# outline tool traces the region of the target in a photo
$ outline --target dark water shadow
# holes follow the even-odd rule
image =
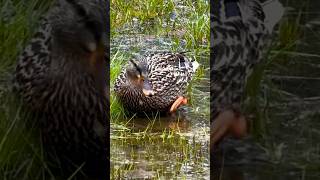
[[[151,132],[156,133],[162,132],[165,130],[176,130],[180,132],[186,132],[191,130],[191,124],[189,119],[188,118],[187,113],[182,110],[180,110],[176,112],[176,113],[164,115],[159,115],[144,117],[135,117],[128,122],[128,126],[130,126],[134,133],[135,132],[139,132],[144,131],[147,129]]]

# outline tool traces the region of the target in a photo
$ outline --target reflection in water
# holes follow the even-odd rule
[[[289,164],[285,163],[283,164],[274,162],[270,157],[267,151],[257,144],[250,137],[244,140],[240,140],[228,139],[221,144],[216,149],[213,155],[214,162],[211,166],[211,179],[232,180],[262,180],[277,179],[281,180],[286,179],[294,180],[303,179],[304,176],[311,177],[311,176],[305,174],[305,172],[300,168],[294,167]]]
[[[190,177],[187,179],[193,179],[199,177],[209,177],[209,158],[203,155],[208,154],[208,138],[205,134],[208,129],[201,127],[196,127],[200,117],[194,118],[194,115],[186,108],[180,108],[176,114],[169,116],[142,118],[137,117],[130,120],[126,125],[130,130],[130,134],[128,134],[115,130],[112,135],[112,145],[111,152],[113,159],[111,165],[112,169],[122,169],[126,170],[124,178],[142,179],[147,178],[147,179],[156,178],[160,174],[162,178],[167,179],[174,177],[180,178],[185,177]],[[205,157],[204,159],[200,157]]]
[[[165,116],[158,116],[146,118],[137,117],[132,119],[128,122],[128,126],[131,126],[132,131],[140,131],[138,132],[144,131],[149,128],[151,132],[162,132],[165,130],[172,130],[180,132],[186,132],[190,130],[190,121],[187,119],[186,112],[182,111],[182,109],[180,109],[180,110],[173,114],[172,114]]]

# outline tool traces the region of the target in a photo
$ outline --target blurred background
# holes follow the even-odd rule
[[[319,41],[320,35],[320,13],[319,15],[320,1],[279,0],[285,8],[285,14],[275,31],[272,44],[265,57],[264,62],[259,65],[254,71],[248,82],[246,94],[248,98],[245,105],[246,112],[254,117],[251,121],[251,136],[244,140],[240,140],[227,139],[221,146],[217,152],[212,165],[213,175],[213,179],[228,179],[232,180],[243,179],[249,180],[264,179],[319,179],[320,175],[320,120],[320,113],[319,109],[320,101],[320,55],[319,51],[320,47]]]

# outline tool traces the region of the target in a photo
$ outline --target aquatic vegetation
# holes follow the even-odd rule
[[[17,57],[21,50],[29,40],[31,36],[34,32],[38,25],[40,16],[44,14],[50,5],[50,1],[44,1],[38,0],[30,2],[11,0],[13,1],[0,1],[1,6],[0,11],[1,16],[0,25],[0,38],[1,42],[0,47],[1,60],[0,65],[0,147],[0,175],[2,179],[41,179],[45,173],[50,173],[43,160],[42,149],[39,138],[34,137],[34,134],[37,134],[36,127],[36,122],[32,121],[30,114],[26,112],[21,106],[19,101],[12,96],[10,87],[11,73],[16,62]]]

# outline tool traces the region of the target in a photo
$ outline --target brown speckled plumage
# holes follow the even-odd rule
[[[48,157],[59,160],[62,165],[63,170],[75,171],[78,167],[71,167],[71,162],[78,166],[85,162],[86,166],[82,169],[98,176],[107,172],[107,138],[109,134],[108,125],[108,102],[107,93],[108,89],[106,75],[107,77],[107,58],[105,52],[106,42],[107,10],[107,2],[103,0],[82,1],[62,0],[58,4],[53,7],[42,21],[40,28],[34,36],[30,43],[24,50],[18,60],[14,76],[14,88],[23,99],[28,108],[39,115],[40,124],[43,141],[45,149],[48,153]]]
[[[183,96],[185,95],[188,84],[191,80],[197,65],[195,61],[188,59],[186,55],[182,53],[171,53],[160,53],[150,54],[138,61],[138,66],[145,72],[154,92],[154,95],[150,96],[146,96],[142,93],[142,89],[132,84],[128,78],[126,70],[130,68],[130,63],[124,68],[116,80],[114,89],[116,94],[126,109],[134,113],[164,112],[169,111],[170,107],[177,98],[179,96]]]
[[[274,25],[280,20],[281,16],[271,16],[272,12],[266,12],[266,6],[270,4],[275,4],[276,7],[279,0],[268,0],[264,2],[266,0],[216,0],[211,19],[211,37],[213,38],[211,42],[212,53],[211,74],[211,97],[212,111],[211,118],[213,119],[217,116],[219,112],[228,109],[232,109],[236,111],[241,111],[240,107],[243,101],[244,90],[247,79],[255,66],[262,61],[263,55],[268,44]]]

